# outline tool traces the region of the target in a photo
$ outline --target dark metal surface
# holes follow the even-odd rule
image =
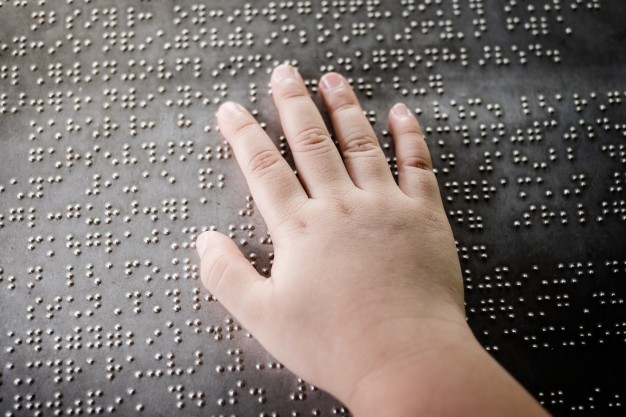
[[[626,3],[606,0],[494,1],[286,1],[268,2],[44,1],[0,1],[0,409],[5,416],[98,414],[283,416],[340,415],[348,413],[337,401],[288,372],[261,348],[201,286],[193,243],[197,234],[212,227],[231,235],[260,270],[268,271],[271,245],[236,163],[216,129],[214,114],[220,102],[234,99],[254,110],[289,158],[268,90],[268,73],[285,60],[297,65],[315,95],[316,79],[331,69],[350,77],[393,165],[393,148],[386,130],[386,112],[395,101],[403,101],[415,110],[424,126],[462,261],[469,321],[481,343],[555,415],[623,415],[626,371],[626,283],[626,166],[626,47]]]

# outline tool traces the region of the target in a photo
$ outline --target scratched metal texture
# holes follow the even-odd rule
[[[268,74],[275,65],[287,61],[298,66],[315,96],[315,82],[325,71],[336,70],[350,77],[394,170],[394,151],[386,127],[386,113],[395,101],[404,101],[416,112],[425,130],[463,266],[468,321],[484,347],[556,416],[623,415],[626,335],[626,203],[625,199],[626,165],[626,2],[605,0],[501,1],[329,1],[323,2],[57,1],[0,1],[0,410],[5,416],[104,414],[166,416],[275,416],[344,415],[349,411],[332,397],[302,381],[279,364],[201,287],[193,241],[202,230],[214,228],[232,236],[262,273],[269,273],[272,245],[232,154],[217,130],[213,116],[220,102],[235,99],[254,111],[291,162],[268,89]]]

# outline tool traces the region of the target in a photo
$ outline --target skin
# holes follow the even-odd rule
[[[195,243],[201,259],[201,279],[207,288],[276,359],[302,378],[334,395],[357,416],[547,416],[529,394],[481,348],[465,321],[461,272],[453,235],[443,207],[428,148],[417,120],[403,103],[394,105],[388,119],[396,150],[400,180],[396,184],[377,139],[348,82],[338,73],[325,74],[319,85],[325,107],[331,119],[342,152],[337,151],[321,116],[296,69],[285,64],[274,69],[271,81],[273,97],[299,173],[297,177],[259,124],[243,107],[235,103],[223,103],[217,114],[220,130],[231,145],[257,206],[266,221],[274,245],[275,255],[270,278],[260,276],[231,239],[217,232],[204,232]]]

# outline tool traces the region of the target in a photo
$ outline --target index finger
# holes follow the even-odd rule
[[[227,102],[220,107],[217,114],[220,130],[231,145],[238,163],[243,172],[253,197],[271,233],[281,223],[287,218],[294,208],[302,204],[308,197],[295,175],[272,141],[250,113],[237,103]]]

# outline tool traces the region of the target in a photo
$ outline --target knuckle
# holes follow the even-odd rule
[[[362,114],[362,111],[356,102],[349,97],[345,97],[345,92],[342,97],[341,93],[335,93],[338,95],[336,103],[333,106],[332,112],[339,114],[347,112],[357,112]]]
[[[314,126],[299,131],[293,136],[294,148],[293,150],[297,152],[304,152],[327,151],[331,149],[334,145],[328,133],[322,127]]]
[[[298,83],[294,80],[282,80],[280,86],[276,92],[280,100],[288,101],[292,100],[296,100],[309,99],[308,92]]]
[[[282,158],[278,152],[268,149],[260,150],[253,154],[249,161],[248,166],[249,171],[258,178],[259,178],[265,175],[269,172],[272,172],[280,162]]]
[[[293,236],[302,236],[306,234],[309,228],[309,224],[306,218],[294,216],[289,219],[284,221],[283,224],[282,232],[286,232]]]
[[[355,205],[347,201],[341,200],[341,199],[337,201],[335,206],[338,212],[342,215],[346,216],[350,216],[354,213],[356,209]]]
[[[244,120],[236,126],[235,127],[233,131],[233,135],[236,136],[245,136],[255,129],[259,126],[256,121],[252,120]]]
[[[338,195],[330,199],[330,205],[333,214],[338,215],[345,220],[358,221],[378,210],[380,206],[385,204],[385,202],[380,200],[377,195],[371,195],[356,188],[341,195]]]
[[[286,211],[284,216],[278,226],[274,235],[279,235],[283,233],[302,235],[306,234],[310,224],[310,216],[305,212],[304,207],[306,204],[306,199],[297,205],[293,205]]]
[[[406,123],[398,126],[398,134],[403,135],[410,136],[416,139],[422,140],[424,139],[424,135],[420,125],[416,120],[412,120],[410,123]]]
[[[344,156],[371,156],[378,155],[380,151],[380,147],[377,138],[369,132],[365,132],[361,130],[357,130],[344,136],[344,145],[342,149]]]
[[[432,171],[432,164],[431,160],[416,149],[411,153],[406,155],[401,158],[400,163],[401,168],[417,168],[423,170]]]

